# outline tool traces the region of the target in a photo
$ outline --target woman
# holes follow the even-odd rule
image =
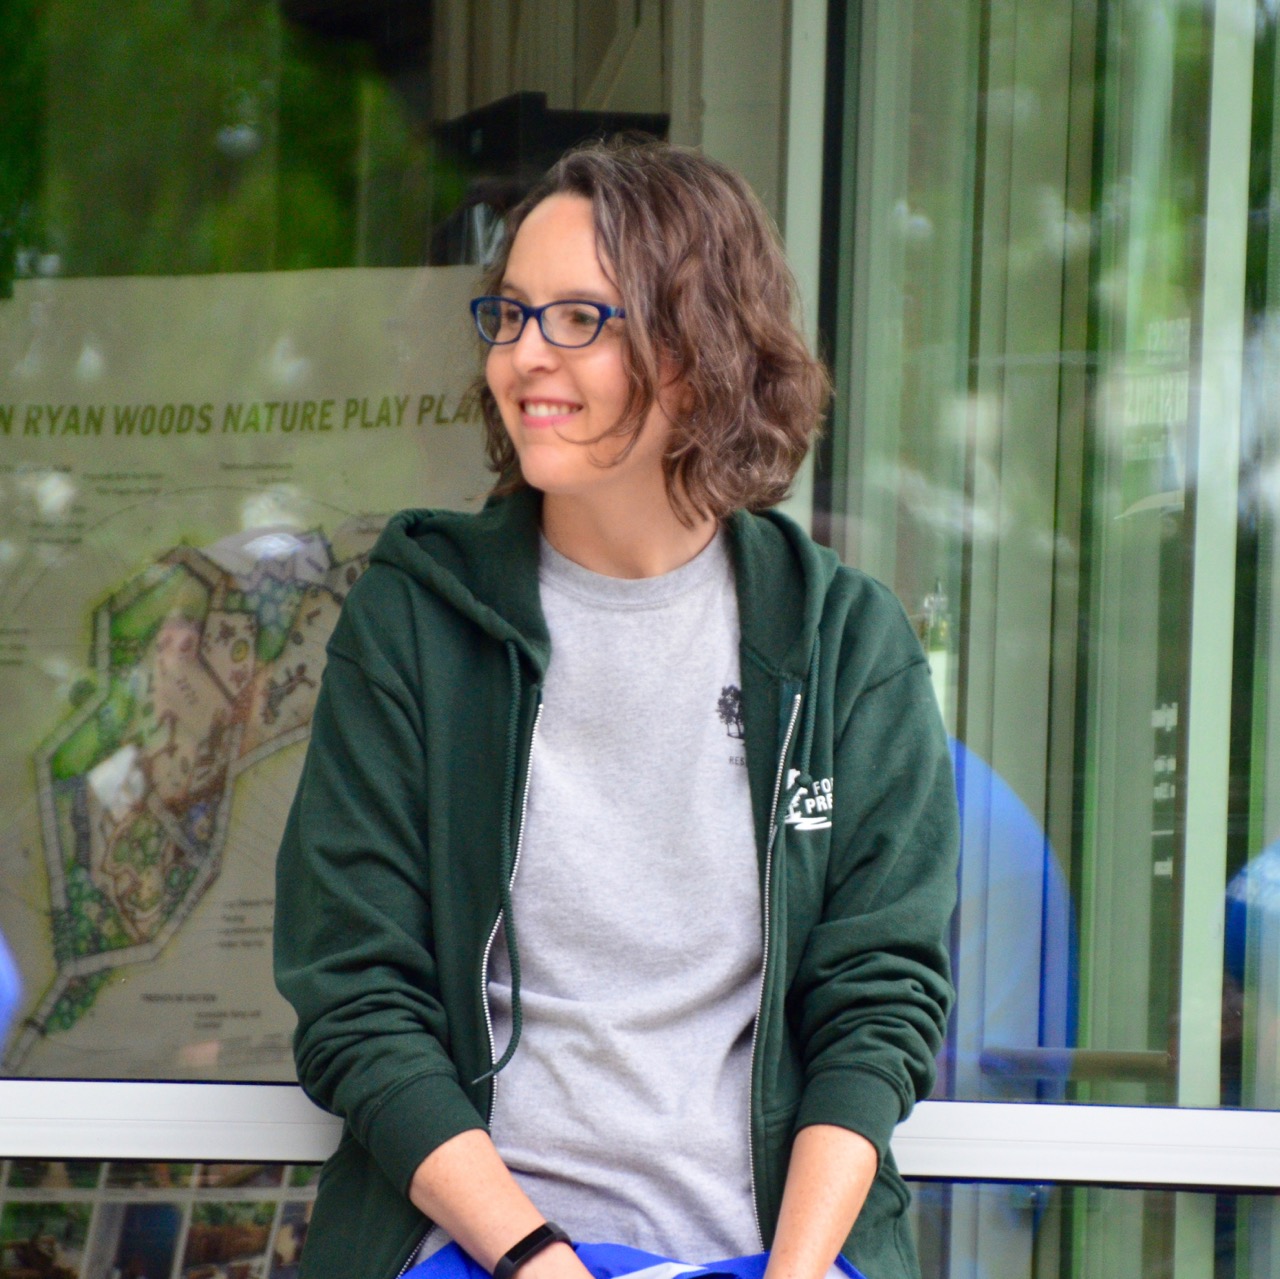
[[[390,521],[334,632],[309,752],[278,862],[277,980],[300,1015],[295,1054],[303,1088],[346,1121],[342,1143],[323,1173],[303,1265],[310,1276],[392,1276],[447,1235],[503,1279],[581,1279],[584,1269],[548,1218],[579,1240],[609,1239],[694,1262],[769,1248],[768,1279],[820,1279],[840,1251],[873,1279],[917,1274],[903,1187],[886,1148],[894,1126],[929,1088],[951,996],[943,937],[954,896],[955,803],[947,751],[921,650],[895,599],[766,509],[783,497],[819,423],[827,382],[792,326],[792,285],[774,229],[743,181],[710,159],[667,145],[597,145],[566,156],[509,217],[507,242],[472,310],[487,350],[482,398],[497,489],[482,514],[405,511]]]

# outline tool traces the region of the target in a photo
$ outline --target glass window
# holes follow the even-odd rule
[[[832,149],[825,235],[840,254],[822,300],[839,384],[835,418],[819,482],[819,528],[848,559],[890,583],[918,623],[953,744],[965,834],[954,947],[959,998],[938,1096],[1273,1108],[1277,1104],[1276,827],[1272,636],[1275,406],[1273,356],[1276,19],[1270,6],[1112,0],[1099,4],[1010,0],[985,6],[835,5],[833,32],[845,59],[830,115],[843,119],[840,148]]]
[[[771,0],[734,15],[685,0],[438,3],[212,0],[195,8],[126,3],[106,22],[68,0],[20,0],[0,13],[0,437],[0,925],[22,981],[17,1022],[4,1047],[3,1074],[52,1077],[289,1080],[292,1013],[273,990],[270,967],[274,853],[300,764],[329,629],[387,514],[402,506],[475,506],[488,486],[475,406],[466,393],[478,360],[465,306],[504,212],[570,143],[627,127],[706,146],[747,172],[772,210],[782,210],[786,4]]]
[[[292,1279],[296,1276],[319,1171],[318,1165],[14,1160],[0,1164],[0,1278],[38,1273],[68,1273],[92,1279],[131,1273],[173,1275],[186,1279]],[[1237,1279],[1271,1279],[1280,1234],[1280,1199],[1270,1193],[1181,1192],[1086,1185],[912,1181],[913,1211],[923,1274],[956,1279],[980,1276],[1007,1279],[1047,1279],[1061,1275],[1161,1279],[1168,1275],[1230,1275]],[[1204,1229],[1193,1253],[1188,1226],[1192,1221]]]
[[[911,1186],[922,1273],[956,1279],[1052,1279],[1067,1275],[1103,1279],[1162,1279],[1166,1276],[1231,1276],[1235,1279],[1263,1279],[1275,1274],[1280,1207],[1277,1195],[1144,1190],[1095,1185],[916,1182]]]
[[[0,1276],[53,1275],[106,1279],[113,1275],[172,1275],[187,1279],[294,1279],[305,1240],[319,1168],[311,1165],[8,1160],[4,1163],[0,1207]]]

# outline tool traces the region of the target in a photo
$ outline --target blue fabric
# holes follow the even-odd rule
[[[961,892],[952,947],[953,970],[958,976],[975,970],[982,974],[981,1001],[958,1004],[944,1052],[956,1054],[947,1095],[986,1099],[1061,1101],[1064,1097],[1069,1058],[1063,1054],[1059,1069],[1038,1079],[1006,1078],[981,1066],[983,1048],[1067,1048],[1075,1045],[1078,995],[1076,926],[1069,885],[1043,828],[1010,786],[986,761],[955,738],[950,740],[961,815]]]
[[[672,1259],[622,1245],[603,1243],[574,1244],[578,1257],[595,1279],[614,1279],[659,1265],[670,1264]],[[489,1273],[475,1262],[455,1243],[451,1243],[405,1273],[402,1279],[489,1279]],[[761,1253],[722,1261],[703,1267],[691,1266],[686,1273],[692,1279],[724,1275],[739,1279],[763,1279],[768,1253]],[[843,1257],[837,1257],[836,1266],[850,1279],[866,1278]]]
[[[0,1043],[19,1004],[21,992],[21,984],[17,968],[5,944],[3,936],[0,936]]]
[[[1257,946],[1264,936],[1274,936],[1274,931],[1280,924],[1280,840],[1269,845],[1234,876],[1227,888],[1225,918],[1225,959],[1227,972],[1241,986],[1245,986],[1248,943],[1251,931]]]

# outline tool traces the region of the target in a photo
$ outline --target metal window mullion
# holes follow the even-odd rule
[[[786,119],[784,133],[786,143],[783,229],[787,255],[797,282],[802,330],[812,349],[817,350],[820,277],[821,223],[824,144],[827,0],[794,0],[791,4]],[[812,528],[814,461],[812,449],[797,474],[791,497],[780,507],[806,529]]]
[[[1177,1095],[1181,1105],[1220,1105],[1224,904],[1226,882],[1235,575],[1244,343],[1245,297],[1255,20],[1253,0],[1217,0],[1214,16],[1200,348],[1200,400],[1190,454],[1194,498],[1190,646],[1187,704]],[[1176,1210],[1173,1271],[1177,1279],[1209,1279],[1215,1268],[1214,1204],[1204,1197],[1180,1194]]]
[[[1220,1076],[1224,893],[1226,882],[1230,726],[1239,455],[1244,343],[1245,279],[1254,29],[1252,0],[1219,0],[1215,16],[1205,235],[1205,259],[1202,316],[1200,402],[1192,444],[1194,509],[1190,652],[1187,705],[1181,969],[1179,991],[1181,1033],[1178,1054],[1178,1099],[1181,1105],[1220,1105]]]

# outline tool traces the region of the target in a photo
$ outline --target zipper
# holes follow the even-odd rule
[[[433,1223],[415,1245],[405,1262],[397,1273],[396,1279],[401,1279],[412,1266],[416,1258],[428,1239],[439,1227]]]
[[[543,709],[540,692],[530,740],[528,762],[526,768],[515,851],[509,882],[509,891],[513,888],[521,858],[528,808],[533,757],[533,750]],[[503,919],[501,908],[495,920],[483,953],[481,974],[482,1002],[490,1051],[490,1065],[497,1060],[494,1025],[489,1001],[487,975],[491,952]],[[495,1075],[490,1081],[490,1096],[485,1124],[491,1124],[498,1082]]]
[[[757,1196],[752,1117],[755,1071],[755,1060],[765,993],[770,941],[770,910],[773,849],[778,829],[777,819],[787,757],[801,706],[802,694],[798,691],[793,698],[791,714],[780,752],[771,809],[765,865],[762,910],[763,936],[760,987],[756,1015],[753,1027],[749,1065],[748,1144],[751,1199],[754,1218],[762,1251],[764,1248],[764,1239]]]
[[[543,708],[540,694],[530,741],[529,761],[526,769],[515,852],[508,888],[513,888],[521,856],[529,798],[533,748]],[[487,987],[487,974],[490,955],[504,914],[499,910],[483,953],[481,976],[482,999],[489,1045],[491,1065],[496,1059],[495,1034]],[[439,1227],[433,1223],[420,1239],[395,1278],[402,1279],[428,1239]],[[498,1081],[495,1076],[490,1082],[491,1091],[486,1124],[491,1123]]]

